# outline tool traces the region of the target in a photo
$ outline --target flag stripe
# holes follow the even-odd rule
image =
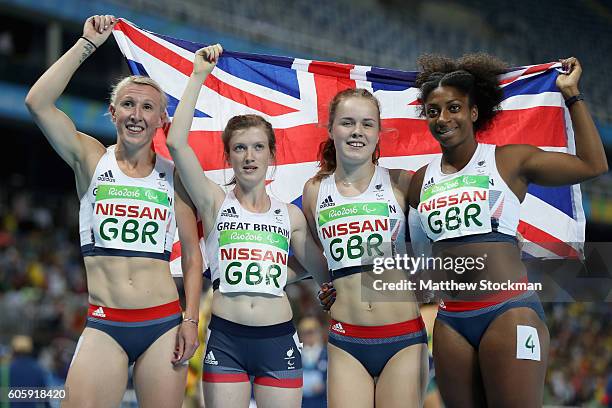
[[[579,253],[569,244],[561,241],[552,235],[547,233],[546,232],[523,221],[519,221],[518,231],[522,234],[524,238],[533,243],[535,243],[558,256],[566,258],[575,258],[579,257]]]
[[[220,95],[237,102],[263,112],[271,116],[276,116],[297,111],[295,109],[266,100],[239,89],[216,78],[214,72],[205,80],[205,86],[215,91]],[[189,78],[193,70],[193,63],[158,43],[150,39],[129,25],[118,23],[122,25],[114,29],[122,29],[129,36],[133,43],[144,51],[175,69]]]
[[[505,98],[517,95],[531,94],[532,95],[544,92],[553,92],[557,90],[555,83],[557,76],[555,72],[555,75],[539,75],[528,78],[521,81],[516,81],[503,88]]]

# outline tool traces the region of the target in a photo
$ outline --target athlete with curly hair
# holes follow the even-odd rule
[[[492,282],[524,282],[528,279],[516,241],[520,207],[530,183],[555,186],[579,183],[607,172],[608,165],[600,137],[578,87],[583,68],[575,57],[561,60],[564,72],[559,74],[556,83],[568,107],[575,135],[576,155],[547,151],[525,144],[497,146],[478,142],[479,134],[493,123],[503,95],[496,77],[507,70],[505,64],[487,54],[472,54],[457,60],[429,55],[421,56],[417,62],[422,71],[417,79],[423,111],[430,131],[442,148],[442,156],[417,171],[412,179],[409,194],[411,210],[417,212],[424,230],[434,246],[434,254],[453,252],[453,256],[486,256],[486,266],[480,271],[472,270],[461,275],[453,273],[453,279],[468,282],[479,282],[482,278]],[[442,299],[435,325],[433,342],[437,384],[447,407],[483,406],[506,407],[541,407],[549,343],[549,336],[539,298],[533,291],[503,291],[494,293],[467,293],[459,300]]]

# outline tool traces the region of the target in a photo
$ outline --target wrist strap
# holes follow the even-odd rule
[[[565,100],[565,104],[567,108],[569,108],[575,103],[578,101],[583,101],[584,99],[584,95],[581,93],[578,94],[573,96]]]
[[[84,36],[81,36],[80,39],[83,39],[89,43],[93,46],[96,51],[98,48],[93,42]]]

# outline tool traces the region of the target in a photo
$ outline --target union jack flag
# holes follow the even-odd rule
[[[300,204],[303,185],[316,172],[318,147],[327,136],[328,105],[335,94],[343,89],[357,87],[370,90],[381,102],[382,132],[380,142],[383,166],[415,171],[441,152],[439,146],[430,134],[420,112],[417,89],[414,85],[417,73],[366,66],[283,57],[233,52],[226,50],[203,85],[197,104],[189,140],[208,176],[223,186],[233,175],[224,158],[220,135],[229,118],[235,115],[249,113],[260,114],[273,124],[277,139],[277,165],[268,173],[269,192],[284,201]],[[490,129],[478,134],[479,141],[493,144],[528,143],[550,151],[575,153],[574,139],[571,121],[562,96],[555,85],[558,62],[514,68],[499,77],[504,93],[501,111]],[[519,230],[525,241],[534,243],[523,248],[527,256],[548,257],[577,257],[584,239],[585,221],[579,185],[552,188],[530,185],[522,209]],[[169,100],[168,113],[172,117],[191,73],[194,52],[205,45],[142,30],[124,19],[114,27],[114,36],[133,74],[147,75],[160,83]],[[154,140],[154,149],[169,158],[164,132],[159,131]],[[173,273],[180,273],[180,246],[175,242],[175,250],[171,259]]]

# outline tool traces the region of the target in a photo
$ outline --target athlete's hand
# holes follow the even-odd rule
[[[558,60],[561,62],[564,73],[559,73],[555,83],[562,93],[565,99],[579,94],[578,83],[581,76],[582,70],[580,62],[574,57],[570,57],[570,58]]]
[[[329,311],[334,303],[336,298],[336,291],[334,287],[332,282],[327,282],[329,283],[324,283],[318,293],[319,302],[325,311]]]
[[[114,25],[119,21],[113,15],[95,15],[90,17],[85,21],[83,29],[83,36],[99,47],[106,41],[112,32]]]
[[[177,335],[174,356],[172,359],[172,364],[177,365],[185,364],[194,354],[199,345],[198,334],[198,326],[192,322],[184,321],[179,327]]]
[[[209,46],[205,47],[198,50],[195,54],[193,70],[193,74],[198,75],[206,75],[210,74],[217,64],[219,58],[223,52],[223,47],[219,44]]]

